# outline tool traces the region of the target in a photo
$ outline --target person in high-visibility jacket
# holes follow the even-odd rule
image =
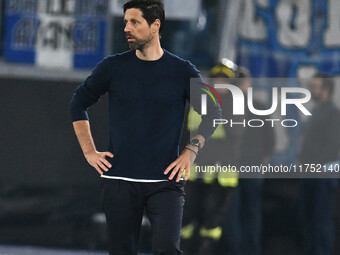
[[[209,141],[210,152],[200,151],[196,161],[196,165],[192,166],[189,179],[186,185],[186,203],[184,209],[183,221],[181,235],[183,250],[188,254],[203,254],[205,255],[214,254],[222,235],[222,226],[228,205],[231,192],[238,184],[238,177],[236,173],[229,173],[226,175],[196,174],[195,167],[199,165],[206,166],[218,164],[223,165],[232,165],[237,166],[237,160],[239,157],[238,144],[242,135],[237,128],[231,128],[225,125],[219,125],[212,136]],[[237,78],[238,74],[238,67],[228,60],[213,67],[210,72],[210,78],[214,78],[214,81],[219,78]],[[194,132],[197,128],[201,117],[187,106],[187,116],[182,135],[182,149],[190,138],[190,132]],[[222,115],[224,119],[230,113],[232,99],[229,92],[220,90],[218,92],[223,103],[222,110]]]
[[[258,255],[262,253],[262,246],[261,242],[262,236],[262,195],[264,183],[264,177],[260,174],[254,178],[249,178],[249,173],[242,173],[239,177],[239,182],[237,187],[231,196],[228,210],[225,218],[224,229],[226,229],[222,242],[224,246],[225,254]],[[247,106],[245,112],[242,118],[247,122],[252,119],[261,119],[265,124],[260,127],[253,127],[247,126],[238,128],[243,131],[239,148],[240,153],[238,161],[241,166],[259,166],[268,164],[275,145],[275,140],[274,129],[265,119],[273,118],[269,115],[261,116],[253,114]],[[249,87],[252,85],[251,74],[249,70],[243,67],[238,68],[240,79],[238,85],[243,92],[247,101],[248,96],[247,92]],[[264,103],[255,98],[251,98],[255,109],[268,109]]]

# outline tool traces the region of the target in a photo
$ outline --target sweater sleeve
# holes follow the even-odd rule
[[[98,102],[101,96],[107,92],[108,88],[108,65],[106,59],[97,64],[93,70],[91,74],[85,80],[82,84],[77,87],[72,97],[70,104],[70,112],[72,121],[85,120],[89,119],[87,111],[90,106]]]
[[[187,98],[195,111],[202,116],[201,117],[201,122],[196,133],[203,136],[207,142],[214,132],[216,130],[217,126],[214,127],[214,119],[219,119],[222,117],[222,113],[221,106],[215,95],[213,91],[211,91],[209,87],[204,85],[204,81],[203,80],[199,70],[192,64],[188,60],[187,65],[190,82],[186,87],[186,94]],[[206,99],[207,97],[207,115],[201,115],[201,95],[203,94],[207,94]],[[209,95],[204,91],[207,91],[215,97],[215,103],[213,100],[210,95]],[[192,78],[197,78],[193,80]]]

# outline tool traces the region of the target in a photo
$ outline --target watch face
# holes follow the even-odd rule
[[[195,138],[191,140],[191,143],[194,145],[199,146],[200,145],[200,141],[197,139]]]

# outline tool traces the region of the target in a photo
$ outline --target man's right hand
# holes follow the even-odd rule
[[[85,157],[89,164],[96,169],[98,173],[102,175],[103,173],[102,169],[103,170],[106,172],[110,169],[107,169],[112,167],[112,165],[106,160],[106,156],[113,158],[114,155],[110,152],[104,152],[92,151],[94,152],[87,153],[86,152]]]

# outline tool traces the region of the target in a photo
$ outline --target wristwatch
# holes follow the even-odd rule
[[[198,147],[198,149],[201,149],[201,143],[197,138],[193,138],[192,140],[191,138],[190,144],[194,146]]]

